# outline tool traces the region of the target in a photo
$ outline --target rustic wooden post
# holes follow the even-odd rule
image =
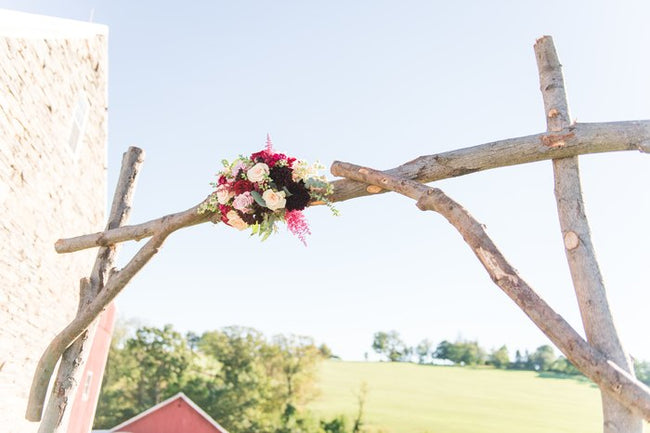
[[[63,353],[55,381],[39,429],[39,433],[52,433],[67,430],[67,417],[70,412],[67,408],[74,398],[88,354],[88,343],[92,343],[95,328],[91,327],[79,335],[73,343]],[[144,150],[131,146],[124,155],[120,172],[106,228],[108,230],[118,228],[128,221],[130,215],[132,202],[138,175],[144,159]],[[77,316],[80,316],[92,301],[100,293],[108,279],[110,270],[114,265],[117,254],[118,245],[112,245],[99,248],[90,278],[83,278],[80,283],[80,298]],[[30,405],[27,412],[35,418],[41,416],[44,400],[38,404]],[[47,382],[40,382],[46,389],[50,379],[48,375]]]
[[[634,376],[632,363],[619,338],[609,307],[606,292],[592,243],[581,190],[578,156],[553,159],[553,167],[555,182],[555,195],[565,250],[576,294],[587,339],[591,345],[617,364],[621,368]],[[540,88],[543,96],[548,132],[559,135],[552,146],[564,147],[564,140],[560,132],[570,126],[570,116],[561,67],[551,36],[545,36],[536,41],[535,49],[540,79]],[[641,433],[643,429],[642,420],[614,398],[607,392],[601,391],[605,433]]]
[[[386,190],[394,191],[417,200],[418,209],[438,212],[456,228],[482,264],[496,285],[500,287],[567,357],[579,370],[639,416],[650,421],[650,389],[608,359],[592,347],[521,278],[518,273],[507,261],[487,234],[482,224],[475,220],[466,209],[447,196],[439,189],[426,186],[410,180],[396,177],[383,172],[342,162],[334,162],[331,169],[332,174],[341,176]]]

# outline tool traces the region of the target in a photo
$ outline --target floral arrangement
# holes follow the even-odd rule
[[[268,135],[266,148],[247,157],[241,155],[232,162],[222,160],[223,168],[217,175],[217,182],[210,183],[215,189],[199,208],[199,213],[212,212],[224,223],[239,230],[251,229],[251,235],[260,235],[264,241],[276,230],[277,222],[286,222],[289,231],[295,235],[306,245],[305,237],[311,233],[302,211],[312,202],[321,202],[338,214],[326,197],[333,191],[324,176],[318,175],[318,171],[325,168],[319,164],[311,164],[274,151]]]

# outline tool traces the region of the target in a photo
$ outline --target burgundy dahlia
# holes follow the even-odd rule
[[[292,169],[286,166],[282,167],[278,166],[274,166],[274,167],[270,169],[270,176],[273,180],[278,188],[281,190],[282,188],[287,187],[293,182],[292,177]]]
[[[310,194],[303,181],[302,180],[298,182],[293,182],[287,186],[287,188],[291,194],[286,200],[286,209],[290,211],[295,210],[301,210],[305,208],[311,200]]]
[[[245,192],[248,192],[253,190],[253,183],[247,180],[238,180],[240,181],[236,181],[233,185],[233,189],[236,195],[239,195]]]

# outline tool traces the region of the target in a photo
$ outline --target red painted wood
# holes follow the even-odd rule
[[[92,426],[109,349],[117,310],[112,302],[101,315],[98,324],[81,380],[77,390],[71,410],[67,433],[88,433]]]
[[[145,433],[228,433],[219,429],[197,411],[182,398],[178,398],[150,413],[122,427],[114,432]]]

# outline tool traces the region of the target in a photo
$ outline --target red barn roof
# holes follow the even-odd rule
[[[113,433],[212,433],[229,433],[191,400],[181,392],[170,398],[124,422],[109,431]]]

